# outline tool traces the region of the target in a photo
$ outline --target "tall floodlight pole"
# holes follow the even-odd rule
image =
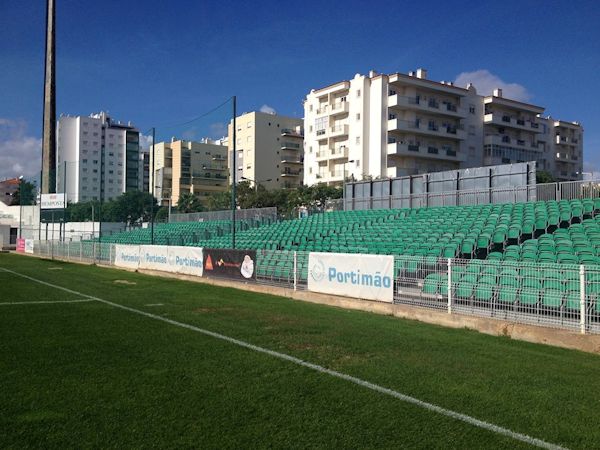
[[[237,175],[236,162],[237,158],[236,137],[236,115],[237,117],[236,108],[236,96],[233,96],[233,120],[232,122],[233,126],[232,139],[233,137],[232,156],[232,197],[231,201],[232,215],[232,249],[235,249],[236,245],[236,180]]]
[[[44,97],[43,122],[42,166],[41,194],[56,193],[56,106],[55,83],[55,0],[47,0],[47,16],[45,66]]]

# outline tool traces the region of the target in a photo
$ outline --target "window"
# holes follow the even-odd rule
[[[360,144],[360,136],[357,136],[356,139],[356,144]]]
[[[252,123],[250,122],[247,123],[247,128],[252,128]]]
[[[110,157],[114,156],[114,153],[113,152],[109,152],[109,156],[112,156]]]
[[[359,121],[360,121],[361,117],[360,113],[357,113],[356,116],[356,120]]]
[[[359,98],[361,97],[361,91],[360,89],[356,91],[356,97]]]
[[[356,166],[357,168],[360,167],[360,160],[356,160]]]
[[[309,170],[309,174],[312,174],[312,167],[310,167]]]
[[[248,144],[249,143],[252,142],[252,136],[248,136],[246,140]]]
[[[389,90],[389,94],[387,95],[391,96],[396,95],[396,91],[391,89]]]
[[[389,113],[388,118],[390,120],[396,119],[396,115],[392,113]]]
[[[309,111],[312,112],[313,110],[313,106],[311,103],[309,106]]]
[[[468,129],[468,133],[470,136],[474,136],[475,134],[475,126],[473,125],[469,125]]]
[[[239,146],[241,143],[241,138],[237,138],[236,142]]]
[[[87,139],[86,141],[85,139],[83,142],[84,145],[87,145],[88,143]]]
[[[89,161],[87,159],[83,159],[82,161],[83,163],[87,163]]]

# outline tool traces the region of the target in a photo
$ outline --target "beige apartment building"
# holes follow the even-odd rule
[[[268,189],[297,187],[303,185],[303,158],[304,154],[303,141],[303,120],[296,118],[264,113],[257,111],[244,114],[236,118],[236,182],[247,180],[255,187],[255,183]],[[231,168],[233,161],[231,156],[233,151],[233,122],[229,123],[228,137],[230,177],[234,177]]]
[[[547,170],[558,180],[580,179],[582,175],[583,129],[579,123],[561,121],[541,116],[546,108],[505,98],[500,88],[489,96],[478,95],[475,85],[460,87],[450,82],[429,80],[425,69],[407,73],[381,74],[371,71],[368,76],[357,74],[354,78],[311,91],[304,102],[305,118],[305,151],[304,184],[311,185],[317,183],[340,184],[346,179],[383,178],[490,165],[537,161],[539,170]]]
[[[150,169],[149,186],[154,186],[154,195],[163,205],[167,205],[170,199],[171,205],[176,205],[182,193],[190,192],[196,195],[201,201],[205,201],[207,196],[216,192],[226,191],[228,187],[227,148],[222,141],[214,141],[206,139],[199,142],[174,139],[170,142],[161,142],[156,144],[154,151],[154,172]],[[152,168],[153,152],[150,148],[150,168]]]

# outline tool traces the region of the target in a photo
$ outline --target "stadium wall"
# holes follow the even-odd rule
[[[600,267],[579,265],[505,261],[469,260],[404,256],[341,254],[329,254],[327,262],[319,258],[322,254],[296,251],[249,250],[236,252],[238,259],[215,258],[210,264],[222,264],[242,270],[247,257],[251,257],[251,277],[226,277],[242,281],[247,285],[268,285],[286,289],[361,298],[365,301],[376,299],[383,303],[413,306],[425,311],[435,311],[447,314],[488,318],[511,324],[520,323],[573,331],[583,334],[600,334]],[[115,244],[102,244],[95,242],[43,242],[34,243],[34,253],[39,256],[144,270],[163,271],[219,279],[215,272],[199,269],[184,271],[171,261],[178,255],[179,248],[166,246],[127,246],[129,256],[126,264],[118,254],[123,248]],[[197,262],[213,250],[182,246],[181,251],[193,251]],[[314,282],[325,277],[338,282],[337,289]],[[391,277],[391,303],[387,292],[385,277]],[[142,261],[146,254],[152,255],[149,263]],[[223,253],[224,249],[217,249],[215,254]],[[394,262],[390,272],[389,260]],[[365,281],[358,276],[368,275]],[[376,275],[380,276],[380,285],[376,280]],[[338,273],[343,273],[342,279],[338,279]]]

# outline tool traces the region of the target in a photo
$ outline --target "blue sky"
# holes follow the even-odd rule
[[[416,2],[387,1],[301,2],[154,1],[106,1],[57,0],[57,113],[76,115],[108,110],[115,119],[132,121],[141,130],[187,120],[217,106],[235,94],[240,112],[269,107],[281,114],[302,117],[302,100],[308,91],[373,69],[383,73],[406,72],[421,67],[428,69],[431,80],[472,80],[480,92],[503,82],[506,91],[543,107],[554,117],[582,122],[585,128],[584,151],[588,168],[600,169],[600,98],[597,81],[600,64],[600,5],[593,1],[539,1],[529,0],[496,2],[438,1]],[[39,173],[39,139],[41,135],[45,0],[0,1],[0,177]],[[225,110],[215,113],[225,120]]]

